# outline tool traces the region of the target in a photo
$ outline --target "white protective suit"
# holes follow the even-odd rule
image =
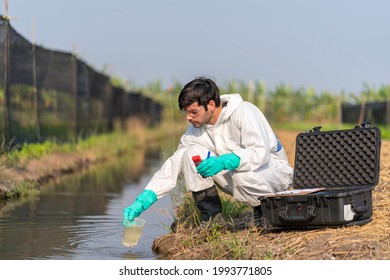
[[[289,164],[284,150],[266,119],[260,110],[252,104],[243,100],[239,94],[221,95],[223,108],[215,125],[207,124],[197,128],[190,124],[185,134],[181,138],[178,150],[169,158],[165,162],[159,171],[158,170],[145,188],[154,191],[159,198],[171,191],[176,185],[179,174],[183,172],[187,189],[191,191],[200,191],[211,187],[215,184],[223,191],[230,194],[237,200],[255,207],[260,204],[258,197],[264,194],[286,190],[291,183],[293,169]],[[204,160],[210,150],[211,157],[234,152],[240,159],[240,164],[236,170],[232,171],[224,170],[212,177],[204,178],[197,173],[195,165],[192,160],[192,156],[199,155]]]

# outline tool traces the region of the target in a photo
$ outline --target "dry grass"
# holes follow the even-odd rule
[[[340,228],[330,228],[302,231],[263,232],[254,228],[235,232],[222,232],[218,234],[207,232],[194,229],[183,229],[175,234],[167,234],[156,239],[153,245],[154,252],[164,254],[165,259],[265,259],[288,260],[325,260],[329,259],[346,260],[369,260],[390,259],[390,141],[382,141],[381,153],[380,180],[373,192],[373,221],[365,225]],[[296,133],[280,131],[278,136],[284,144],[290,160],[294,161],[295,141]]]

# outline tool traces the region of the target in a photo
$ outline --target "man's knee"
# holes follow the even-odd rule
[[[256,206],[260,204],[259,197],[265,194],[273,193],[272,192],[271,187],[266,184],[252,182],[251,184],[244,184],[246,183],[236,184],[233,188],[233,197],[239,201],[248,205],[253,206],[251,207]]]

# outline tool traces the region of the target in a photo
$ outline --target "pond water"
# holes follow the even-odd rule
[[[137,246],[130,250],[122,245],[122,238],[124,230],[122,223],[123,209],[131,204],[163,162],[165,156],[161,148],[144,151],[140,151],[113,161],[99,165],[77,174],[69,175],[45,187],[38,197],[5,208],[0,211],[0,259],[7,260],[51,259],[62,260],[69,259],[73,260],[130,259],[157,259],[161,257],[153,253],[151,247],[154,239],[159,236],[168,233],[168,229],[173,220],[171,199],[169,195],[159,200],[140,216],[146,221],[142,236]]]

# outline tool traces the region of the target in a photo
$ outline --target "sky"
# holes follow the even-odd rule
[[[313,87],[317,91],[359,93],[365,84],[377,88],[390,82],[390,1],[386,0],[239,0],[109,0],[9,0],[8,14],[18,19],[11,21],[12,26],[29,41],[33,40],[33,32],[37,44],[50,49],[77,53],[80,58],[99,71],[105,69],[110,74],[143,86],[158,80],[166,87],[176,82],[186,83],[198,76],[208,76],[220,84],[225,84],[233,80],[248,82],[261,80],[269,90],[280,84],[292,85],[295,89]],[[0,3],[0,13],[5,14],[4,4]]]

